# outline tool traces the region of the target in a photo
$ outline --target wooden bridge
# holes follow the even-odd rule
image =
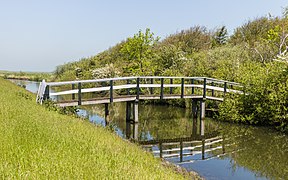
[[[197,102],[200,102],[201,118],[205,117],[205,100],[223,101],[226,93],[241,93],[242,86],[238,83],[204,77],[175,77],[153,76],[146,76],[144,77],[124,77],[89,80],[81,80],[61,82],[46,82],[43,80],[40,84],[37,95],[36,101],[42,104],[43,101],[53,97],[56,104],[62,107],[84,105],[101,104],[105,104],[105,114],[108,113],[108,104],[115,102],[127,102],[127,112],[126,116],[129,121],[131,117],[131,103],[133,103],[133,113],[134,121],[138,123],[138,102],[142,100],[157,100],[180,99],[193,99],[193,112],[197,110]]]

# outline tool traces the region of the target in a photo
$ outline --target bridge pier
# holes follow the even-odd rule
[[[130,124],[131,118],[131,102],[127,101],[129,102],[126,102],[126,122],[129,122]]]
[[[107,126],[108,125],[110,121],[109,114],[109,104],[107,103],[105,103],[105,125]]]
[[[130,139],[131,135],[131,126],[130,121],[126,121],[126,139]]]
[[[199,101],[195,100],[192,100],[192,113],[193,119],[197,119],[197,108],[198,110],[197,106],[197,102]]]
[[[135,122],[133,124],[133,138],[134,140],[138,140],[138,126],[139,124]]]
[[[133,117],[134,123],[138,123],[139,121],[139,105],[138,101],[135,101],[133,104]]]

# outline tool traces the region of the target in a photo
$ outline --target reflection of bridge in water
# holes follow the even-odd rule
[[[169,159],[178,164],[188,163],[192,163],[198,161],[209,160],[214,158],[218,158],[226,155],[229,153],[233,153],[237,151],[237,148],[234,143],[229,141],[229,138],[222,135],[217,131],[206,133],[204,131],[205,121],[203,118],[200,123],[200,135],[197,131],[197,119],[195,116],[193,119],[193,126],[192,133],[190,137],[177,138],[165,139],[139,140],[138,139],[138,123],[126,123],[126,137],[131,140],[135,142],[141,146],[147,151],[152,153],[156,157],[165,158],[163,159],[169,160]]]

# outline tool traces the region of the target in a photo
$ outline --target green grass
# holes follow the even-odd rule
[[[36,104],[34,95],[19,87],[7,81],[0,78],[0,179],[183,179],[184,177],[176,173],[169,168],[163,167],[159,159],[155,159],[150,153],[144,152],[141,148],[134,144],[125,141],[116,135],[101,127],[96,126],[84,120],[79,119],[49,111],[42,106]]]

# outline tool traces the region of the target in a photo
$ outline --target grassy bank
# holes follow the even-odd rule
[[[183,176],[175,173],[170,169],[162,166],[160,160],[155,159],[151,154],[146,153],[134,144],[124,141],[119,137],[101,127],[98,127],[86,121],[56,113],[36,104],[34,95],[19,87],[7,81],[0,78],[0,179],[45,179],[49,178],[58,179],[141,179],[184,179]]]

